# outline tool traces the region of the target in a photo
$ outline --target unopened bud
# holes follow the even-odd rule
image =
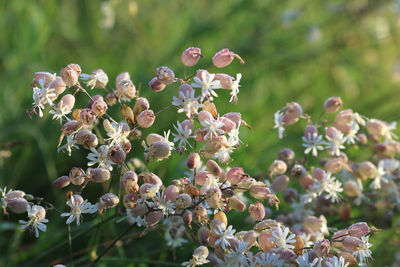
[[[324,109],[326,113],[334,113],[336,112],[342,107],[343,103],[342,99],[340,97],[336,96],[332,96],[325,101],[324,105]]]
[[[295,155],[294,151],[289,148],[283,148],[278,154],[278,159],[283,161],[287,164],[291,164],[293,162]]]
[[[325,169],[333,174],[340,172],[344,167],[345,165],[342,159],[340,158],[332,158],[328,160],[327,160],[325,164]]]
[[[157,77],[154,77],[149,83],[149,85],[150,89],[154,92],[159,92],[165,89],[166,85],[166,84],[163,83],[158,80]]]
[[[67,112],[71,110],[72,110],[73,107],[75,103],[75,97],[71,94],[67,94],[63,96],[57,106],[60,110],[62,107],[63,112]]]
[[[137,122],[140,127],[144,128],[148,128],[152,126],[155,120],[155,116],[153,111],[151,110],[145,110],[141,112],[137,118]]]
[[[171,152],[169,144],[165,142],[155,142],[150,145],[149,152],[149,156],[153,158],[159,159],[159,160],[168,158],[171,154]]]
[[[214,55],[212,59],[213,64],[218,68],[222,68],[227,66],[232,62],[235,57],[240,61],[240,63],[244,64],[244,60],[238,55],[226,48],[221,50]]]
[[[288,176],[286,175],[280,175],[275,178],[271,186],[274,191],[275,192],[277,193],[281,192],[286,189],[289,184],[290,180]]]
[[[99,210],[106,209],[110,209],[115,207],[119,204],[119,200],[118,196],[112,193],[107,193],[105,194],[99,198],[98,204],[98,208]]]
[[[169,67],[165,66],[162,66],[157,68],[156,76],[158,80],[166,85],[168,85],[174,82],[175,78],[175,74],[174,73]]]
[[[17,197],[9,199],[6,202],[6,207],[12,212],[18,214],[22,214],[26,212],[27,208],[28,202],[25,198],[20,197]]]
[[[352,225],[348,228],[348,232],[350,236],[357,237],[361,237],[367,235],[370,231],[370,229],[367,223],[363,222],[359,222]]]
[[[82,185],[85,180],[85,174],[84,170],[78,167],[74,167],[70,170],[69,174],[69,178],[72,184],[77,185]]]
[[[153,226],[157,224],[163,217],[164,216],[162,212],[160,211],[152,211],[147,214],[145,218],[146,221],[149,226]]]
[[[103,183],[109,180],[111,176],[110,172],[107,169],[101,168],[90,169],[90,180],[96,183]]]
[[[163,195],[166,199],[172,202],[174,202],[179,194],[179,188],[177,186],[173,185],[170,185],[164,190]]]
[[[359,238],[351,236],[346,236],[345,238],[344,236],[342,243],[345,248],[353,252],[358,250],[363,244],[363,243]]]
[[[251,217],[254,221],[260,221],[264,219],[265,215],[265,209],[262,203],[257,201],[249,206],[248,211]]]
[[[124,161],[125,163],[126,155],[126,154],[124,150],[119,146],[115,146],[117,145],[110,147],[109,151],[108,152],[108,158],[113,162],[117,164],[122,164]]]
[[[221,174],[221,169],[217,163],[213,160],[208,160],[206,163],[207,170],[213,174],[213,175],[218,176]]]
[[[201,56],[201,49],[196,47],[188,47],[182,54],[181,59],[183,64],[188,67],[193,66],[197,64]]]
[[[330,249],[330,241],[326,239],[325,239],[317,241],[314,245],[313,250],[313,252],[319,257],[323,257],[328,256]]]
[[[187,160],[186,165],[188,169],[192,169],[197,168],[200,164],[201,163],[199,154],[197,153],[192,153],[188,156]]]
[[[281,175],[285,173],[287,169],[287,166],[285,162],[281,160],[275,160],[270,166],[268,172],[270,177],[274,177],[278,175]]]
[[[268,185],[254,185],[250,187],[250,195],[255,198],[258,199],[267,199],[270,197],[271,193],[270,189],[266,186]]]

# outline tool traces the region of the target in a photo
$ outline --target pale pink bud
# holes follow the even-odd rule
[[[89,149],[92,147],[96,147],[98,144],[98,140],[97,136],[90,131],[86,129],[81,129],[76,133],[74,138],[77,142],[78,145],[82,145],[84,148]]]
[[[224,74],[218,73],[220,74],[215,74],[214,80],[216,80],[220,81],[221,88],[224,89],[231,89],[234,78],[229,75],[225,74]]]
[[[118,98],[124,100],[129,100],[134,98],[136,94],[136,88],[132,81],[130,80],[124,80],[120,82],[115,93]]]
[[[172,201],[170,202],[174,202],[179,194],[179,188],[176,186],[174,185],[170,185],[164,190],[163,195],[166,199]]]
[[[190,67],[196,65],[202,55],[201,54],[201,49],[196,47],[190,47],[183,51],[181,58],[182,62],[185,66],[186,66]]]
[[[346,134],[351,130],[351,125],[353,121],[354,115],[352,110],[351,109],[347,109],[340,112],[336,115],[334,124],[337,129]]]
[[[70,135],[74,134],[79,130],[82,128],[83,124],[82,122],[74,120],[72,120],[67,122],[61,127],[61,131],[66,135]]]
[[[250,187],[250,195],[255,198],[258,199],[267,199],[270,197],[271,193],[270,189],[266,186],[268,185],[254,185]]]
[[[138,177],[136,173],[133,171],[127,171],[123,176],[121,180],[121,183],[123,187],[124,187],[126,192],[130,193],[131,192],[135,192],[137,188]]]
[[[188,169],[193,169],[198,167],[201,161],[200,160],[200,155],[197,153],[192,153],[188,156],[187,160],[186,165]]]
[[[103,116],[101,115],[105,114],[108,108],[107,103],[102,99],[96,99],[98,100],[94,101],[91,108],[94,113],[98,116]]]
[[[317,128],[313,125],[307,125],[304,131],[304,136],[307,138],[312,137],[318,134],[318,132]]]
[[[160,220],[162,220],[164,216],[162,212],[160,211],[152,211],[147,214],[145,218],[146,221],[149,226],[153,226],[157,224]]]
[[[342,107],[343,103],[342,99],[340,97],[336,96],[332,96],[325,101],[324,105],[324,109],[326,113],[334,113],[336,112]]]
[[[6,207],[12,212],[18,214],[22,214],[26,212],[27,208],[28,202],[25,198],[19,197],[14,197],[16,198],[7,199],[6,202]]]
[[[292,116],[290,113],[285,113],[282,119],[282,123],[284,126],[288,126],[296,123],[297,121],[298,123],[299,118],[297,117]]]
[[[182,193],[178,195],[176,199],[175,204],[178,209],[184,209],[190,207],[192,203],[192,199],[189,194],[184,193]]]
[[[286,175],[280,175],[275,178],[272,184],[272,189],[277,193],[281,192],[286,189],[289,184],[290,180],[288,176]]]
[[[229,119],[235,123],[236,127],[240,126],[242,121],[241,117],[241,113],[237,112],[230,112],[225,114],[221,117],[225,117]]]
[[[141,174],[139,178],[142,179],[144,183],[148,183],[158,185],[161,187],[163,184],[161,178],[156,175],[156,174],[150,172],[146,172],[148,173]]]
[[[220,175],[222,170],[221,169],[217,163],[213,160],[208,160],[206,163],[207,170],[213,174],[213,175],[218,176]]]
[[[71,87],[76,85],[78,82],[79,74],[76,72],[77,71],[70,66],[67,66],[61,70],[61,76],[67,87]]]
[[[301,186],[305,189],[307,190],[314,184],[314,180],[313,180],[311,175],[307,173],[304,176],[300,177],[299,181]]]
[[[289,203],[291,203],[295,202],[298,196],[298,193],[296,189],[292,188],[288,188],[284,191],[283,196],[284,200]]]
[[[360,132],[357,136],[357,141],[361,144],[365,144],[363,145],[367,144],[368,140],[367,136],[365,134],[361,133]]]
[[[122,81],[126,80],[130,80],[131,78],[129,73],[127,72],[123,72],[117,75],[119,76],[116,77],[116,81],[115,84],[117,88],[118,86],[121,82]]]
[[[287,113],[290,114],[291,117],[295,118],[299,118],[303,113],[303,111],[301,105],[295,102],[290,102],[286,104],[287,108]]]
[[[84,109],[82,109],[79,115],[79,120],[83,122],[84,124],[89,125],[93,123],[96,119],[96,114],[91,110],[93,109],[86,108]]]
[[[140,127],[144,128],[148,128],[152,126],[155,120],[155,116],[153,111],[151,110],[145,110],[140,113],[140,114],[137,118],[137,122]]]
[[[351,236],[345,236],[343,239],[342,243],[344,247],[345,248],[353,252],[358,250],[363,244],[363,243],[359,238]]]
[[[325,135],[326,135],[331,138],[335,138],[333,137],[339,135],[339,130],[334,127],[327,127],[325,130]]]
[[[287,164],[289,164],[293,162],[295,155],[294,151],[289,148],[283,148],[278,154],[278,159],[283,161]]]
[[[213,121],[214,121],[214,119],[211,113],[207,111],[203,110],[204,111],[199,112],[198,117],[200,123],[201,123],[208,119],[208,120]]]
[[[124,150],[119,146],[115,146],[117,145],[110,147],[109,151],[108,152],[108,158],[113,162],[117,164],[121,164],[125,161],[126,157],[126,154]]]
[[[210,188],[206,193],[206,201],[207,203],[211,208],[218,209],[222,207],[223,203],[221,199],[222,197],[222,193],[220,189],[218,188]]]
[[[361,193],[356,182],[352,180],[348,180],[350,181],[346,181],[343,186],[343,190],[346,195],[350,197],[356,197]]]
[[[180,85],[179,90],[179,97],[181,94],[181,92],[184,96],[189,95],[189,97],[194,90],[189,84],[185,83],[184,83]]]
[[[182,216],[182,218],[185,223],[185,224],[190,225],[193,219],[193,215],[191,211],[189,210],[185,210]]]
[[[332,158],[328,160],[327,160],[325,164],[325,169],[329,172],[333,174],[340,172],[345,166],[345,165],[342,159],[340,158]]]
[[[158,80],[166,85],[168,85],[174,82],[175,78],[175,74],[174,73],[169,67],[165,66],[162,66],[157,68],[156,76]]]
[[[228,49],[224,48],[226,49],[223,49],[218,52],[213,56],[212,61],[215,66],[219,68],[222,68],[227,66],[232,62],[235,57],[238,59],[241,64],[244,64],[245,63],[243,59],[238,55]]]
[[[195,179],[195,183],[198,185],[203,186],[205,183],[207,179],[207,178],[211,176],[211,173],[210,173],[206,171],[201,171],[197,172],[194,178]]]
[[[372,119],[368,120],[366,127],[369,133],[375,135],[379,136],[383,136],[386,134],[387,130],[387,123],[380,120],[375,119]]]
[[[64,92],[66,88],[66,84],[65,83],[62,79],[62,78],[58,76],[49,84],[49,88],[54,89],[54,93],[58,96]]]
[[[70,63],[72,64],[68,64],[67,67],[69,67],[76,71],[77,74],[80,75],[82,71],[81,72],[81,68],[78,64],[74,63]]]
[[[286,172],[287,168],[287,166],[285,162],[281,160],[275,160],[270,166],[268,172],[270,177],[274,177],[278,175],[284,174]]]
[[[150,157],[154,158],[159,159],[159,160],[168,158],[171,154],[171,152],[169,144],[165,142],[155,142],[151,144],[148,151]]]
[[[42,80],[44,87],[48,87],[56,78],[56,76],[55,75],[48,72],[36,72],[32,84],[38,86],[40,86],[40,82],[38,81]]]
[[[262,221],[265,216],[265,208],[262,203],[257,201],[249,206],[248,211],[251,217],[254,221]]]
[[[13,190],[9,192],[4,196],[4,197],[6,201],[10,199],[19,197],[22,198],[26,195],[25,192],[24,192],[20,190]]]
[[[126,208],[129,209],[133,209],[138,206],[137,202],[138,198],[138,196],[135,192],[131,192],[131,193],[126,194],[123,199],[123,203]]]
[[[146,138],[146,143],[149,145],[153,144],[151,143],[160,142],[167,142],[165,138],[164,137],[160,135],[155,133],[153,133],[149,134]]]
[[[363,222],[359,222],[352,225],[348,228],[348,232],[350,236],[357,237],[361,237],[369,233],[370,231],[370,229],[367,223]]]
[[[150,89],[154,92],[159,92],[165,89],[166,85],[166,84],[160,82],[157,78],[158,77],[154,77],[149,83],[149,85]]]
[[[378,171],[375,165],[369,161],[363,161],[365,162],[361,162],[358,166],[358,170],[359,174],[368,178],[373,178],[377,176],[378,175]]]
[[[85,174],[84,170],[78,167],[74,167],[70,170],[69,174],[69,178],[72,184],[77,185],[81,185],[85,180]]]
[[[70,184],[70,180],[68,176],[62,176],[58,178],[53,182],[53,186],[56,188],[63,188],[69,185]]]
[[[314,168],[312,172],[312,176],[318,180],[320,180],[320,182],[323,178],[325,174],[325,171],[323,169],[319,168]]]
[[[314,245],[313,250],[313,252],[319,257],[323,257],[328,256],[330,249],[330,241],[326,239],[325,239],[317,241]]]
[[[220,121],[224,124],[223,127],[220,128],[226,132],[224,133],[228,133],[230,132],[234,129],[236,128],[236,124],[233,121],[226,117],[220,117],[219,120]]]
[[[210,235],[210,230],[208,228],[204,227],[200,227],[198,231],[198,236],[199,242],[204,243],[208,243]]]
[[[259,246],[263,251],[267,251],[275,246],[274,242],[272,240],[271,242],[272,234],[270,233],[261,233],[258,237],[258,242]]]
[[[239,184],[245,175],[245,174],[243,169],[239,167],[234,167],[236,168],[232,168],[227,172],[226,177],[226,178],[232,185],[236,185]]]
[[[110,172],[106,169],[100,168],[96,168],[94,169],[90,169],[90,180],[96,183],[103,183],[109,180],[111,176]]]
[[[102,209],[110,209],[115,207],[119,204],[119,200],[118,196],[112,193],[107,193],[105,194],[99,198],[98,204],[98,208],[101,210]]]
[[[236,197],[231,197],[230,199],[229,197],[228,203],[229,207],[235,210],[242,211],[244,211],[246,208],[246,204],[242,201]]]

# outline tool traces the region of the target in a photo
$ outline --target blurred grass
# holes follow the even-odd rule
[[[64,209],[64,192],[51,188],[51,181],[68,172],[72,166],[82,166],[86,151],[80,150],[70,160],[66,154],[55,152],[60,129],[49,117],[28,119],[25,112],[31,105],[32,92],[29,85],[36,71],[59,72],[67,63],[79,63],[86,74],[99,67],[109,74],[111,87],[118,72],[129,71],[135,84],[143,84],[142,94],[150,99],[153,109],[157,111],[169,104],[177,89],[173,86],[158,94],[151,93],[146,86],[159,65],[171,66],[179,76],[184,72],[179,59],[182,51],[189,46],[200,46],[205,57],[198,66],[207,67],[214,52],[227,47],[240,54],[247,61],[245,66],[235,62],[222,71],[233,74],[241,72],[243,76],[238,105],[226,105],[228,95],[221,93],[216,102],[220,112],[241,111],[244,119],[254,128],[254,134],[243,128],[241,136],[247,145],[235,150],[233,165],[242,166],[251,174],[265,172],[269,164],[284,145],[302,151],[298,137],[301,133],[301,126],[289,127],[289,133],[285,143],[278,141],[276,132],[271,130],[273,113],[288,101],[296,101],[302,104],[306,112],[312,115],[319,114],[324,100],[331,95],[341,95],[346,107],[350,107],[368,117],[375,117],[390,121],[398,119],[400,70],[399,51],[400,5],[393,1],[344,0],[334,1],[275,1],[269,0],[183,1],[141,0],[79,1],[34,0],[28,1],[0,1],[0,145],[22,140],[23,145],[12,147],[10,158],[0,158],[0,185],[23,190],[37,196],[42,196]],[[35,241],[30,236],[22,234],[14,224],[2,217],[0,224],[0,249],[8,252],[0,255],[0,265],[43,265],[68,255],[67,245],[56,247],[66,241],[66,228],[63,220],[52,214],[48,232]],[[139,266],[157,266],[153,261],[172,262],[172,257],[165,245],[146,239],[137,244],[133,239],[129,245],[129,258],[144,259],[141,265],[128,261],[120,265]],[[393,241],[393,228],[374,238],[375,266],[385,266],[393,262],[396,245],[386,246]],[[171,161],[151,164],[157,174],[168,179],[179,178],[185,170],[178,157],[173,157]],[[160,116],[160,120],[150,130],[156,132],[167,130],[179,117],[171,110]],[[121,223],[111,232],[108,224],[102,227],[100,243],[115,236],[114,231],[122,232],[127,225]],[[190,255],[190,248],[177,250],[178,260],[186,260]],[[107,2],[114,15],[114,22],[101,9]],[[74,245],[74,252],[85,248],[86,243],[77,241]],[[54,250],[51,255],[39,256],[52,246]],[[111,257],[104,262],[115,267],[115,258]],[[150,251],[164,251],[158,259]],[[159,233],[150,233],[154,239],[162,239]],[[17,221],[18,216],[11,216],[10,221]],[[102,189],[95,185],[90,192]],[[212,72],[221,71],[212,68]],[[81,231],[76,229],[74,235]]]

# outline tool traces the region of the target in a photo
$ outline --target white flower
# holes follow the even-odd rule
[[[74,139],[74,135],[68,135],[67,138],[66,142],[63,146],[59,147],[57,151],[60,151],[64,149],[67,151],[69,156],[71,156],[72,149],[78,149],[80,148],[76,145],[77,141]]]
[[[222,163],[228,163],[231,159],[230,154],[233,153],[233,148],[230,146],[228,146],[222,145],[220,149],[215,153],[214,154],[213,158],[217,159]]]
[[[214,80],[215,74],[211,74],[205,71],[204,70],[201,74],[201,79],[197,78],[199,77],[194,77],[195,82],[191,84],[192,87],[197,88],[201,88],[201,98],[202,102],[205,98],[208,98],[213,101],[213,96],[217,97],[219,96],[215,93],[214,89],[220,89],[221,85],[219,80]]]
[[[315,179],[314,178],[314,183],[309,190],[309,193],[314,193],[318,196],[321,195],[325,192],[327,194],[326,199],[332,199],[333,202],[337,202],[340,198],[340,197],[339,193],[343,191],[342,185],[340,181],[338,181],[335,177],[331,177],[331,173],[329,172],[325,172],[323,177],[321,180]]]
[[[341,255],[339,259],[337,256],[335,256],[330,259],[332,259],[331,261],[327,261],[325,262],[327,266],[328,267],[347,267],[349,265]]]
[[[142,227],[140,226],[145,226],[147,224],[144,218],[143,218],[139,216],[133,216],[131,208],[126,210],[127,216],[125,218],[128,222],[130,225],[137,224],[137,226]]]
[[[90,150],[93,152],[88,154],[87,159],[90,160],[87,164],[88,166],[92,166],[96,164],[98,164],[99,169],[100,168],[105,168],[109,170],[110,172],[114,168],[110,165],[115,164],[110,160],[108,158],[109,147],[105,145],[103,145],[96,149],[92,147]]]
[[[388,124],[385,130],[386,130],[385,132],[385,136],[386,140],[390,140],[397,139],[398,137],[397,135],[392,132],[395,131],[397,126],[397,122],[390,122],[392,123]]]
[[[242,74],[240,73],[239,72],[236,76],[236,80],[232,82],[231,87],[231,95],[230,102],[235,102],[236,104],[238,100],[237,95],[239,92],[239,87],[240,87],[239,83],[242,77]]]
[[[307,137],[305,136],[302,137],[302,140],[306,143],[303,143],[303,146],[307,148],[305,149],[304,153],[306,154],[310,153],[312,150],[312,155],[316,158],[318,154],[317,150],[322,150],[324,149],[322,145],[326,144],[324,143],[326,142],[322,140],[323,136],[322,135],[318,135],[318,133],[314,132],[311,136],[310,132]]]
[[[191,267],[192,267],[209,263],[209,259],[208,261],[207,259],[209,252],[206,246],[201,246],[200,247],[196,249],[193,253],[192,258],[190,261],[184,262],[183,261],[182,266]]]
[[[357,134],[360,128],[356,121],[354,120],[352,124],[351,123],[351,128],[347,135],[343,138],[346,140],[346,144],[348,145],[352,144],[356,144],[355,143],[357,139]]]
[[[248,242],[240,241],[238,241],[237,246],[231,249],[229,254],[225,254],[224,259],[224,263],[228,266],[240,266],[240,264],[243,260],[245,251],[247,250]]]
[[[20,224],[23,224],[22,227],[23,230],[30,226],[35,232],[35,237],[38,238],[39,236],[39,230],[43,232],[45,232],[47,228],[48,227],[44,224],[48,222],[48,219],[44,218],[45,214],[45,210],[42,206],[36,205],[32,205],[34,206],[27,205],[28,221],[20,220],[19,221]]]
[[[9,189],[7,193],[7,187],[4,187],[4,189],[0,188],[1,204],[2,210],[3,208],[4,212],[6,212],[6,208],[7,204],[5,197],[6,194],[12,191],[12,189]]]
[[[84,200],[78,195],[73,195],[75,196],[71,196],[70,200],[66,203],[70,208],[70,212],[64,213],[61,214],[62,217],[68,217],[66,224],[71,224],[75,219],[78,226],[79,224],[80,226],[81,214],[88,213],[92,214],[96,212],[97,212],[97,205],[93,205],[89,202],[86,200],[82,201]]]
[[[362,244],[358,247],[356,251],[353,252],[353,256],[359,258],[359,265],[362,266],[367,266],[367,263],[368,259],[372,258],[372,253],[370,249],[369,248],[373,245],[369,243],[369,236],[362,236],[361,238]]]
[[[204,107],[203,106],[203,104],[199,104],[198,102],[198,98],[194,96],[195,90],[190,90],[192,91],[186,91],[185,95],[184,92],[180,91],[179,93],[179,97],[173,97],[172,105],[179,107],[178,111],[176,112],[180,113],[185,112],[187,117],[190,119],[191,118],[196,114],[197,114],[198,108]]]
[[[217,227],[214,231],[219,237],[219,238],[215,243],[216,246],[220,244],[223,249],[225,249],[229,246],[230,246],[229,240],[234,238],[234,233],[237,231],[234,229],[232,229],[232,225],[228,226],[225,230],[225,226],[223,223],[221,227],[221,225],[217,225]]]
[[[270,252],[265,252],[260,255],[260,256],[256,258],[256,262],[262,266],[265,267],[280,267],[284,265],[284,260],[280,259],[280,256],[281,255]]]
[[[33,89],[33,100],[34,100],[33,104],[32,104],[34,108],[38,113],[41,118],[43,114],[42,110],[44,109],[44,105],[48,103],[48,104],[53,105],[52,100],[56,97],[55,90],[54,88],[49,88],[49,86],[45,87],[45,80],[40,78],[39,83],[39,84],[41,88],[35,87]]]
[[[174,143],[170,141],[169,142],[169,137],[171,132],[169,129],[166,133],[164,130],[164,137],[166,144],[167,142],[170,148],[170,150],[173,150],[174,148]]]
[[[337,130],[332,132],[333,137],[332,138],[327,135],[326,134],[326,138],[329,142],[326,143],[327,147],[327,148],[331,150],[331,155],[334,156],[340,156],[340,149],[344,149],[345,147],[342,145],[346,142],[346,138],[343,135],[339,130]]]
[[[188,139],[194,137],[192,136],[191,135],[192,131],[186,124],[183,129],[181,122],[180,124],[178,120],[176,126],[174,125],[175,130],[177,131],[177,134],[173,133],[172,134],[174,137],[173,141],[176,142],[178,142],[179,140],[178,148],[180,148],[183,146],[188,145],[191,149],[192,147],[189,142]]]
[[[224,130],[220,129],[225,125],[219,120],[219,118],[216,120],[212,118],[210,119],[207,118],[201,122],[201,125],[205,128],[202,130],[206,132],[206,133],[204,137],[204,140],[206,140],[210,138],[216,137],[221,134],[224,134]]]
[[[281,227],[273,227],[271,230],[272,238],[271,236],[270,241],[274,242],[276,247],[279,248],[294,249],[294,246],[290,244],[297,242],[295,240],[295,234],[290,234],[288,237],[289,232],[289,228],[285,228],[284,232]]]
[[[162,211],[165,216],[167,216],[170,214],[174,214],[175,212],[175,204],[169,200],[168,201],[164,195],[161,196],[160,191],[158,191],[156,196],[154,199],[154,207]]]
[[[285,129],[283,123],[283,117],[284,115],[282,111],[278,110],[278,111],[274,113],[274,122],[275,124],[273,128],[277,128],[278,130],[278,136],[280,140],[281,138],[282,140]]]
[[[165,235],[165,239],[167,242],[167,246],[174,248],[176,248],[182,246],[182,244],[187,243],[187,240],[181,237],[176,236],[173,238],[169,232],[166,232]]]
[[[109,127],[105,128],[106,131],[109,138],[105,140],[107,140],[111,141],[110,146],[116,145],[120,145],[130,141],[126,138],[129,136],[130,132],[131,131],[125,131],[124,128],[124,124],[122,123],[116,124],[118,123],[112,122],[110,123],[111,127]]]
[[[80,79],[86,81],[88,88],[94,89],[93,88],[102,84],[104,85],[108,83],[108,76],[102,71],[98,71],[95,71],[91,74],[86,74],[84,73],[80,74]]]
[[[239,125],[235,128],[232,129],[228,134],[229,138],[228,139],[228,145],[232,147],[235,146],[240,145],[238,144],[243,143],[242,140],[239,139],[239,134],[240,122]]]
[[[59,107],[54,105],[53,106],[53,110],[52,110],[48,113],[53,114],[53,120],[58,120],[62,125],[63,117],[65,117],[68,121],[69,119],[65,116],[70,113],[71,113],[71,109],[70,111],[68,104],[67,106],[63,106],[63,100],[61,100],[59,104],[60,105]]]
[[[207,191],[211,189],[215,189],[220,187],[219,186],[217,180],[211,173],[206,179],[205,183],[203,185],[200,189],[200,194],[202,195],[206,194]]]

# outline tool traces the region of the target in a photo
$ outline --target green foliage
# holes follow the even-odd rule
[[[50,186],[53,180],[67,173],[71,167],[81,165],[87,154],[82,149],[70,159],[67,155],[56,151],[59,135],[59,127],[49,117],[29,119],[24,111],[31,107],[32,91],[29,85],[36,71],[59,72],[67,63],[78,63],[86,73],[100,67],[110,76],[111,86],[118,72],[129,71],[136,86],[141,82],[143,95],[148,97],[155,112],[168,105],[178,89],[172,86],[157,95],[148,90],[147,83],[154,75],[156,66],[167,65],[181,75],[184,69],[180,61],[181,51],[190,46],[199,46],[206,57],[199,64],[204,67],[209,66],[211,58],[216,51],[228,47],[242,56],[247,61],[244,67],[236,62],[227,67],[227,72],[244,74],[238,105],[219,105],[221,113],[232,110],[242,112],[244,120],[253,127],[254,133],[243,129],[241,137],[247,145],[235,151],[233,165],[244,166],[250,174],[264,173],[283,145],[272,128],[273,113],[287,102],[294,101],[301,103],[308,114],[318,115],[326,98],[332,95],[341,95],[345,105],[369,117],[375,117],[390,121],[398,119],[400,68],[398,59],[400,7],[396,8],[393,1],[344,0],[334,1],[311,1],[233,0],[217,1],[113,0],[107,1],[58,0],[0,1],[0,150],[11,150],[11,157],[0,158],[0,185],[23,190],[36,196],[40,196],[64,210],[65,193]],[[0,219],[0,266],[30,266],[54,263],[58,260],[68,263],[67,229],[64,220],[52,213],[48,231],[37,240],[22,232],[15,222],[21,217],[12,215],[9,221],[4,215]],[[135,232],[122,241],[129,244],[123,248],[120,244],[104,261],[105,265],[144,266],[158,266],[173,262],[173,255],[163,242],[153,242],[163,239],[160,233],[151,233],[146,239],[135,239]],[[96,244],[100,244],[97,254],[129,225],[123,223],[115,224],[103,218],[104,223],[96,227],[99,222],[85,223],[79,228],[72,227],[76,264],[84,264],[96,251]],[[395,250],[387,248],[393,243],[393,228],[372,239],[377,267],[393,262]],[[185,168],[175,156],[170,162],[152,163],[155,172],[166,179],[180,178]],[[179,117],[171,109],[151,128],[151,132],[161,132],[170,128]],[[301,127],[292,126],[285,144],[301,154],[302,148],[300,143]],[[116,19],[109,29],[101,26],[105,18],[101,7],[108,1]],[[177,263],[189,258],[191,247],[176,250]],[[221,96],[216,103],[227,102],[227,96]],[[355,210],[354,216],[363,216],[363,210]],[[84,106],[86,100],[81,100],[78,104]],[[91,191],[103,190],[98,186]],[[212,72],[220,71],[211,67]]]

